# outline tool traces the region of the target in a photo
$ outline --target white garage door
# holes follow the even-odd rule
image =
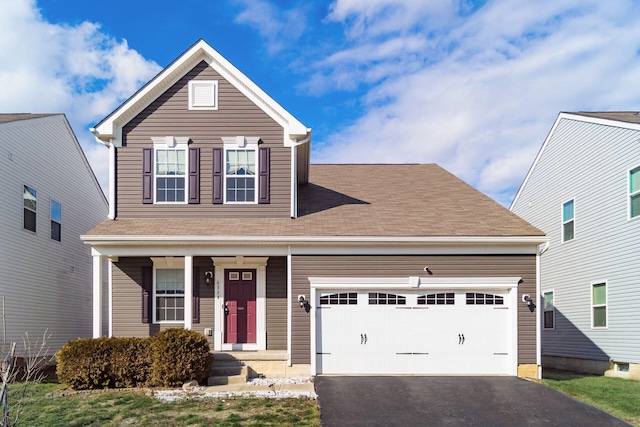
[[[511,314],[506,291],[457,290],[453,291],[403,291],[321,290],[316,295],[316,372],[327,374],[430,374],[505,375],[511,372],[513,335],[510,324]]]

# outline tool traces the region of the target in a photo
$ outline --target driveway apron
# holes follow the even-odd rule
[[[630,425],[606,413],[554,390],[531,381],[513,377],[431,377],[397,376],[393,377],[373,376],[319,376],[314,380],[321,412],[322,425],[327,427],[342,426],[534,426],[542,425],[565,426],[628,426]]]

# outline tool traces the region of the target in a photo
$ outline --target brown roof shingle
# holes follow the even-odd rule
[[[300,187],[298,218],[221,218],[180,218],[158,219],[120,218],[116,220],[106,220],[88,232],[86,236],[227,236],[358,237],[464,237],[543,236],[543,233],[493,200],[435,164],[335,164],[331,165],[310,165],[310,183]]]

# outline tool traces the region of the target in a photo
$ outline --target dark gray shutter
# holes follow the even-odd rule
[[[152,287],[153,287],[152,280],[152,267],[142,267],[142,323],[151,323],[152,301],[152,294],[153,296]]]
[[[188,204],[200,204],[200,181],[199,176],[200,154],[200,148],[189,148],[189,191]]]
[[[258,175],[259,183],[258,182],[259,194],[258,203],[262,204],[266,204],[270,203],[270,147],[260,147],[258,159],[259,165]]]
[[[200,323],[200,268],[196,266],[193,270],[193,285],[192,308],[192,323]]]
[[[223,196],[223,148],[213,148],[213,197],[212,204],[222,204],[224,199]]]
[[[143,175],[142,190],[143,198],[142,203],[146,204],[153,203],[153,148],[143,148]]]

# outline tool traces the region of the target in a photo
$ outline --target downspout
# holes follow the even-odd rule
[[[293,145],[291,147],[291,189],[291,201],[290,218],[297,218],[298,207],[297,204],[298,185],[297,178],[297,147],[301,145],[309,142],[311,138],[311,129],[307,127],[307,136],[301,140],[297,140],[291,139],[293,141]]]
[[[292,260],[291,247],[289,244],[287,251],[287,365],[288,367],[292,366],[292,341],[291,343],[292,335],[292,273],[291,269],[292,265]]]
[[[90,132],[94,135],[96,141],[101,144],[106,146],[109,150],[109,193],[108,197],[109,203],[109,211],[108,218],[112,220],[115,219],[115,210],[116,206],[115,199],[115,170],[116,152],[116,148],[112,141],[104,141],[99,138],[99,134],[95,128],[89,128]]]
[[[538,303],[544,304],[544,300],[541,291],[541,256],[549,247],[549,243],[548,241],[539,247],[536,253],[536,290]],[[536,355],[536,363],[538,368],[537,379],[542,379],[541,350],[541,312],[544,313],[544,309],[542,310],[539,309],[536,318],[536,340],[537,344]]]

